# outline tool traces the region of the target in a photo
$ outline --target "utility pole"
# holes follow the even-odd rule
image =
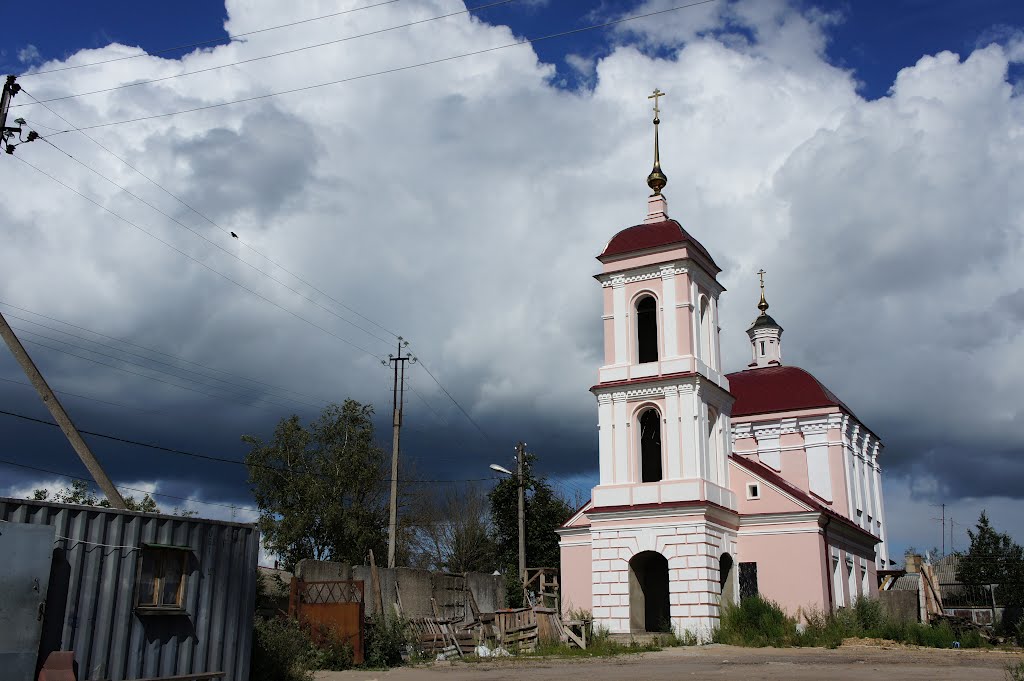
[[[2,314],[0,312],[0,335],[40,396],[42,400],[97,484],[105,495],[113,509],[127,509],[125,502],[76,428],[60,402]],[[7,117],[11,99],[21,89],[15,82],[15,76],[7,76],[0,99],[0,130],[9,154],[13,151],[13,147],[6,145],[6,141],[12,132],[21,132],[21,128],[10,128],[6,126]]]
[[[127,509],[123,499],[74,425],[67,413],[4,317],[0,312],[0,335],[27,376],[74,449],[114,509]]]
[[[396,565],[397,511],[400,436],[404,398],[404,375],[405,363],[409,361],[416,362],[415,357],[401,355],[403,350],[409,344],[402,337],[398,337],[398,356],[389,355],[389,361],[394,368],[393,405],[393,443],[391,477],[390,509],[388,543],[388,567],[393,569]]]
[[[932,506],[941,506],[942,511],[941,518],[934,518],[931,520],[941,521],[942,527],[941,535],[942,539],[942,552],[944,556],[946,552],[945,549],[946,544],[945,543],[946,534],[945,529],[946,527],[945,510],[946,503],[940,504],[932,504]]]
[[[526,442],[519,442],[516,447],[518,499],[518,525],[519,575],[525,590],[525,585],[527,577],[526,572],[525,523],[525,501],[524,466],[526,451]]]

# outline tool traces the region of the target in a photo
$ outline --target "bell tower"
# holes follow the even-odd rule
[[[588,527],[563,530],[563,556],[568,556],[581,533],[586,532],[594,621],[616,633],[686,629],[704,640],[717,625],[720,605],[738,593],[737,570],[733,570],[738,526],[737,501],[729,486],[730,416],[733,399],[720,366],[718,300],[724,289],[716,278],[720,270],[706,249],[669,216],[664,190],[668,180],[660,165],[658,99],[665,94],[656,89],[650,98],[654,100],[654,166],[648,178],[649,194],[645,221],[616,233],[598,257],[603,269],[595,276],[603,291],[604,362],[592,391],[598,402],[600,480],[584,513]]]
[[[709,501],[726,508],[736,508],[729,486],[727,461],[731,446],[728,421],[732,398],[721,370],[717,300],[724,289],[716,278],[720,270],[704,247],[668,215],[667,200],[662,191],[669,181],[660,164],[658,99],[665,94],[656,89],[650,98],[654,99],[654,166],[646,182],[651,189],[645,222],[616,233],[598,258],[604,268],[596,277],[604,293],[605,364],[599,369],[599,382],[592,389],[599,404],[600,452],[600,485],[593,491],[596,506],[623,506],[686,501]]]
[[[765,272],[762,268],[758,273],[761,279],[761,296],[758,306],[760,313],[748,329],[747,334],[750,339],[752,348],[752,360],[748,367],[750,368],[781,365],[781,337],[783,329],[767,312],[769,306],[765,297],[764,276]]]

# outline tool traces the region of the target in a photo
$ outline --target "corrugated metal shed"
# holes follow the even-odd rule
[[[48,524],[57,531],[41,645],[42,660],[52,650],[74,650],[81,681],[96,679],[122,680],[213,671],[226,671],[226,681],[248,681],[259,535],[254,525],[0,497],[0,520],[19,523]],[[140,615],[135,612],[135,590],[140,548],[144,542],[189,547],[183,615]]]

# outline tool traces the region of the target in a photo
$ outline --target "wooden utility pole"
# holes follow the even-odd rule
[[[409,343],[399,336],[398,341],[398,356],[389,355],[389,361],[394,367],[393,408],[393,443],[391,477],[390,509],[388,543],[388,567],[393,569],[396,565],[397,513],[400,437],[404,397],[404,368],[407,361],[415,362],[415,358],[401,355],[403,350]]]
[[[518,500],[518,527],[519,561],[519,575],[525,590],[526,576],[525,519],[525,496],[524,473],[524,463],[526,452],[526,443],[518,442],[516,449]]]
[[[0,335],[27,376],[74,449],[114,509],[127,509],[125,502],[76,428],[56,396],[1,313],[0,314]]]
[[[125,502],[76,428],[67,413],[1,312],[0,314],[0,335],[40,396],[42,400],[97,484],[105,495],[113,509],[127,509]],[[6,122],[11,98],[21,89],[16,85],[14,76],[8,76],[4,85],[0,103],[0,132],[19,130],[6,127]]]

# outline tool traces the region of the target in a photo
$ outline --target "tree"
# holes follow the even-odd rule
[[[495,546],[489,530],[488,505],[486,496],[479,487],[471,486],[460,489],[449,487],[441,494],[428,495],[414,513],[420,522],[414,533],[418,565],[425,568],[455,573],[472,572],[492,572],[497,566]]]
[[[533,470],[535,455],[527,453],[524,460],[523,481],[526,490],[525,513],[526,537],[526,567],[560,567],[559,538],[555,531],[571,516],[574,509],[556,494],[544,478],[535,476]],[[491,507],[492,535],[496,546],[498,563],[505,572],[510,606],[521,602],[522,595],[518,577],[518,484],[515,475],[500,480],[488,495]]]
[[[963,583],[977,585],[996,585],[996,597],[1003,605],[1024,606],[1024,548],[1013,542],[1009,534],[997,532],[990,522],[986,513],[982,510],[975,531],[968,530],[970,545],[968,551],[960,556],[957,578]]]
[[[95,494],[86,481],[77,479],[72,481],[70,486],[55,493],[51,499],[49,489],[34,489],[32,500],[51,500],[56,503],[73,504],[109,508],[110,504],[106,497],[102,498]],[[145,493],[141,499],[137,500],[132,496],[122,497],[128,510],[151,513],[159,513],[160,511],[155,501],[149,493]]]
[[[372,548],[376,556],[386,556],[388,517],[388,471],[384,451],[375,444],[372,420],[373,407],[347,399],[343,405],[330,405],[306,428],[295,415],[279,421],[268,444],[249,434],[241,438],[252,447],[245,460],[249,468],[249,483],[260,511],[258,524],[267,548],[281,556],[287,569],[292,570],[300,559],[309,558],[362,564]]]

